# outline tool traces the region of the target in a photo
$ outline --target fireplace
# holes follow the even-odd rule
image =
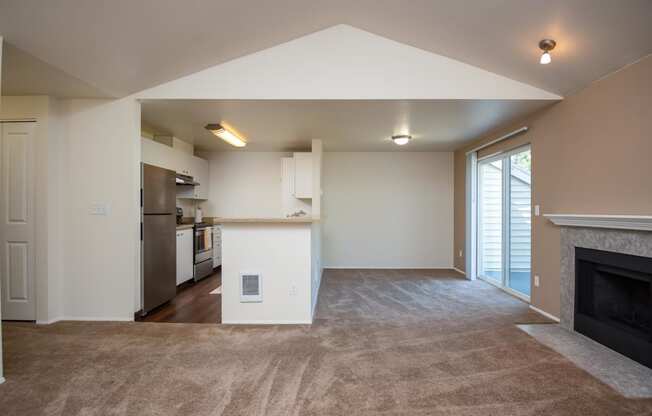
[[[574,329],[578,332],[648,367],[652,368],[652,258],[592,249],[575,247],[575,302]]]

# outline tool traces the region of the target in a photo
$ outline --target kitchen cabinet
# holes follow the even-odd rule
[[[212,227],[213,229],[213,268],[216,268],[221,265],[221,226],[217,225]]]
[[[193,254],[193,229],[186,229],[184,230],[177,230],[176,235],[176,255],[177,259],[176,280],[177,285],[185,282],[193,278],[193,267],[194,263]]]
[[[181,151],[175,151],[174,164],[174,170],[178,173],[185,175],[192,176],[194,177],[193,160],[194,156]]]
[[[141,140],[142,154],[141,158],[144,163],[172,170],[178,173],[192,177],[201,185],[193,187],[177,187],[177,197],[183,199],[195,199],[204,200],[208,199],[209,185],[210,178],[209,173],[209,162],[206,160],[188,153],[143,137]]]
[[[188,173],[183,173],[193,177],[193,178],[199,185],[192,187],[179,187],[177,195],[178,198],[187,199],[193,199],[204,200],[208,199],[209,181],[209,169],[207,160],[194,156],[190,156],[187,164],[188,168],[183,171]]]
[[[199,186],[195,186],[194,193],[194,199],[208,199],[209,183],[210,180],[209,175],[209,164],[207,160],[197,157],[193,157],[193,161],[192,166],[193,176],[196,182],[200,184]]]
[[[304,199],[312,199],[313,178],[312,153],[294,153],[293,157],[294,161],[294,185],[293,189],[295,198]]]
[[[141,138],[141,150],[142,154],[141,156],[142,162],[148,164],[167,169],[176,170],[174,167],[174,158],[173,149],[170,147],[146,138]]]

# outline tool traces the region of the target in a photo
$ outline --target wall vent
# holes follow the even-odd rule
[[[262,276],[258,273],[240,273],[240,302],[262,302]]]

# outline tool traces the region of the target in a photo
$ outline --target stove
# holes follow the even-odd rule
[[[194,224],[194,280],[198,281],[212,274],[213,270],[213,263],[212,259],[213,251],[213,246],[212,225],[204,222]]]

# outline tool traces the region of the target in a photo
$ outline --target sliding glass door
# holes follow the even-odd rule
[[[528,299],[530,295],[531,259],[531,153],[529,146],[506,153],[480,160],[477,166],[477,202],[477,268],[479,277]]]

